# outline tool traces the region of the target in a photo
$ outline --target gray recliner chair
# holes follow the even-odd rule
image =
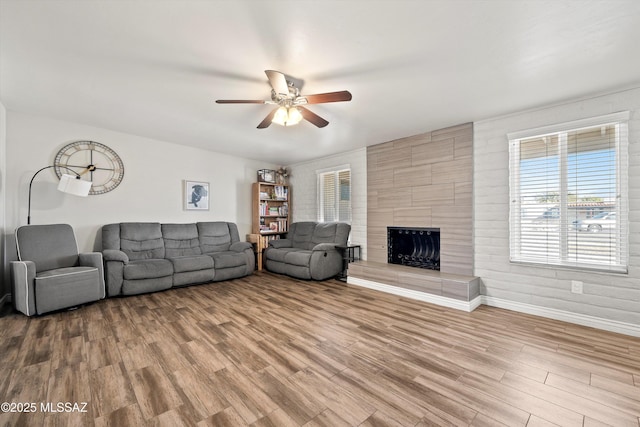
[[[18,261],[11,261],[12,297],[14,307],[19,311],[29,316],[36,315],[100,300],[105,297],[105,289],[102,254],[97,252],[79,254],[74,232],[71,226],[66,224],[55,224],[53,225],[30,225],[18,227],[15,233]]]

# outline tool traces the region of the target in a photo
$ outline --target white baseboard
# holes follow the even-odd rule
[[[354,277],[347,277],[347,283],[408,298],[443,306],[468,312],[472,311],[482,303],[480,295],[471,301],[464,301],[430,294],[418,291],[402,288],[368,280]]]
[[[355,277],[347,277],[347,283],[383,292],[468,312],[475,310],[480,304],[548,318],[632,336],[640,337],[640,325],[633,324],[600,318],[592,316],[522,303],[488,296],[480,296],[468,302],[398,287]]]
[[[481,296],[482,304],[486,305],[553,319],[595,328],[623,334],[638,337],[640,337],[640,325],[633,324],[600,318],[592,316],[581,314],[555,309],[538,306],[487,296]]]

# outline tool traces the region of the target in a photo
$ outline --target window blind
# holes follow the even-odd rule
[[[351,222],[351,192],[350,169],[340,170],[320,173],[318,174],[319,190],[319,199],[318,220],[322,222],[330,222],[334,221],[347,222]]]
[[[510,255],[511,261],[626,272],[628,260],[627,187],[627,132],[626,115],[615,115],[587,121],[565,124],[566,130],[558,130],[557,124],[552,132],[533,134],[542,129],[510,137]]]

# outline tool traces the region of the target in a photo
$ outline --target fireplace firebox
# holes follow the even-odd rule
[[[387,232],[388,240],[387,244],[388,250],[388,263],[398,264],[427,269],[436,270],[440,270],[440,228],[434,228],[387,227]]]

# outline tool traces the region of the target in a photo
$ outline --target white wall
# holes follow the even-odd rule
[[[3,300],[4,296],[10,292],[9,275],[5,268],[5,263],[6,251],[5,244],[6,238],[5,211],[6,201],[5,203],[6,185],[6,110],[3,104],[0,102],[0,307]]]
[[[490,298],[526,304],[640,326],[640,87],[618,93],[578,100],[544,108],[474,123],[474,248],[475,265],[474,274],[482,278],[483,287],[480,292]],[[518,265],[509,262],[509,160],[507,133],[606,114],[626,110],[631,110],[631,119],[629,123],[629,176],[630,262],[628,275],[587,272],[578,270],[546,268]],[[569,291],[571,279],[584,281],[584,294],[573,294]]]
[[[226,155],[166,142],[84,125],[7,111],[8,126],[6,154],[7,160],[6,211],[6,229],[12,233],[17,226],[27,223],[28,182],[37,170],[53,163],[55,154],[65,144],[78,140],[91,140],[103,143],[118,153],[125,166],[124,179],[118,187],[109,193],[82,198],[56,191],[57,179],[53,169],[42,171],[33,183],[31,224],[68,223],[74,227],[81,251],[100,249],[100,226],[109,223],[129,221],[168,222],[180,223],[222,220],[234,222],[238,225],[241,238],[251,230],[251,183],[256,181],[256,170],[263,168],[274,168],[275,165]],[[183,206],[183,183],[184,179],[210,182],[210,211],[184,211]]]
[[[367,169],[366,148],[356,150],[310,161],[294,164],[289,166],[291,176],[290,181],[292,188],[292,221],[317,221],[317,178],[316,171],[348,164],[351,169],[351,192],[352,202],[351,243],[361,245],[361,258],[366,259],[367,232],[366,228],[367,196]]]

